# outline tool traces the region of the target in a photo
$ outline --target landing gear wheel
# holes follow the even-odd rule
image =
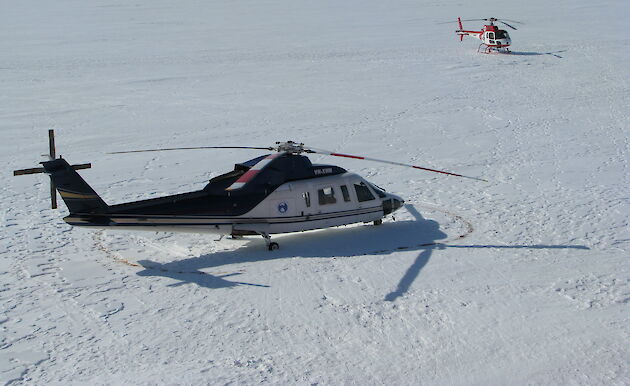
[[[379,220],[374,220],[373,223],[375,226],[381,225],[383,222],[383,220],[381,219],[377,219]]]
[[[260,232],[261,236],[264,238],[269,251],[271,251],[279,249],[279,244],[275,242],[271,242],[271,238],[269,234],[265,232]]]

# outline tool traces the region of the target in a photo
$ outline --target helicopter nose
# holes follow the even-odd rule
[[[393,196],[383,201],[383,210],[385,215],[392,213],[402,207],[405,201],[401,198],[396,196]]]

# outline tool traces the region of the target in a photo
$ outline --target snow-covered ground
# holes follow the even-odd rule
[[[626,0],[530,1],[526,2],[384,1],[169,1],[159,0],[37,1],[4,1],[0,15],[0,163],[4,166],[0,216],[0,380],[7,383],[186,384],[630,384],[629,176],[630,8]],[[35,166],[46,152],[48,128],[56,128],[58,152],[73,163],[92,162],[94,168],[80,172],[109,204],[199,189],[210,178],[260,154],[254,151],[169,152],[113,156],[109,151],[168,146],[223,145],[267,146],[277,140],[298,140],[315,147],[423,165],[488,178],[487,184],[361,161],[312,157],[313,161],[339,164],[406,198],[407,207],[381,227],[353,226],[275,237],[282,249],[268,253],[261,238],[216,241],[208,235],[96,232],[68,227],[61,219],[68,210],[50,211],[46,176],[11,177],[11,170]],[[453,25],[435,24],[458,17],[507,17],[527,23],[512,34],[514,55],[478,55],[474,39],[457,40]],[[468,22],[465,27],[480,28],[481,22]]]

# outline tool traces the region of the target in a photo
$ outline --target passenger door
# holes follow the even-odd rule
[[[494,45],[495,43],[495,33],[493,32],[487,32],[486,35],[487,40],[488,44],[490,44]]]

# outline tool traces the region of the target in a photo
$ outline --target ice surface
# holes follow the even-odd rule
[[[0,157],[6,173],[0,192],[0,381],[5,383],[188,384],[629,384],[629,169],[630,43],[624,32],[630,22],[627,1],[521,2],[335,1],[133,1],[34,1],[6,2],[0,14]],[[482,183],[359,161],[313,157],[313,161],[339,164],[404,197],[409,206],[381,227],[359,225],[276,237],[282,249],[269,254],[261,238],[216,241],[208,235],[96,232],[71,228],[61,220],[66,210],[50,211],[46,176],[10,177],[11,170],[35,166],[47,151],[46,129],[56,128],[58,152],[72,162],[92,162],[94,168],[80,172],[108,204],[200,189],[209,179],[260,153],[254,151],[180,152],[113,156],[105,152],[163,146],[236,145],[268,146],[277,140],[297,140],[315,147],[438,168],[489,179]],[[514,55],[480,55],[473,39],[457,40],[453,26],[435,24],[458,17],[506,17],[526,22],[512,35]]]

